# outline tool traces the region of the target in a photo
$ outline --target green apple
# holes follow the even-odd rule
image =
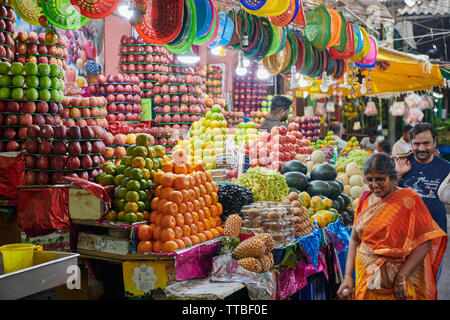
[[[28,76],[25,81],[26,85],[30,88],[34,88],[39,86],[39,78],[36,76]]]
[[[30,75],[34,75],[38,74],[38,68],[36,63],[32,62],[27,62],[24,67],[25,73]]]
[[[13,77],[12,84],[13,86],[22,88],[24,86],[25,82],[25,78],[21,75],[17,75]]]
[[[7,75],[2,75],[0,78],[0,87],[6,87],[11,86],[12,82],[11,77]]]
[[[216,104],[215,104],[211,107],[211,111],[215,113],[220,113],[221,111],[222,110],[220,105]]]
[[[9,99],[10,97],[11,92],[10,88],[5,87],[1,87],[3,88],[0,88],[0,99]]]
[[[23,88],[15,88],[11,91],[11,95],[12,99],[19,100],[23,99],[24,95],[24,91]]]
[[[41,78],[40,76],[39,82],[39,86],[42,88],[48,88],[52,87],[52,82],[50,78],[51,77],[46,76],[42,76]]]
[[[206,111],[205,118],[208,120],[212,120],[212,114],[214,114],[210,111],[208,111],[207,113]]]
[[[55,101],[59,101],[60,94],[59,90],[50,90],[51,98],[51,100]]]
[[[59,79],[59,90],[63,91],[65,88],[65,82],[63,80]]]
[[[24,67],[22,63],[18,62],[13,62],[10,69],[11,73],[16,74],[22,74],[24,71]]]
[[[50,75],[59,76],[60,74],[60,72],[59,65],[51,63],[49,67],[50,67]]]
[[[5,62],[1,62],[0,65],[0,74],[8,74],[10,70],[11,65],[9,64],[11,63]]]
[[[49,75],[50,73],[50,69],[49,65],[44,63],[40,63],[39,65],[38,63],[38,71],[40,75]]]
[[[34,88],[28,88],[25,93],[25,98],[26,96],[27,100],[38,100],[39,96],[38,90]]]

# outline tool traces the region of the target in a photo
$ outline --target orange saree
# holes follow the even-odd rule
[[[431,240],[431,248],[424,260],[409,276],[407,280],[407,295],[409,300],[428,300],[437,299],[437,291],[436,276],[446,248],[447,236],[432,218],[427,208],[419,195],[409,188],[404,188],[396,191],[387,199],[368,205],[369,197],[360,197],[355,214],[354,227],[361,241],[357,249],[355,260],[355,300],[396,300],[392,288],[393,281],[399,268],[413,250],[425,242]]]

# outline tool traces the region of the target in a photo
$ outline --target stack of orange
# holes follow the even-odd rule
[[[222,221],[220,217],[223,211],[222,206],[218,201],[218,185],[212,179],[211,173],[205,170],[205,163],[193,165],[185,162],[182,163],[171,161],[163,164],[162,171],[154,174],[154,181],[157,185],[154,196],[151,202],[150,225],[140,227],[138,231],[138,252],[171,252],[216,238],[223,235]],[[143,228],[141,237],[139,237],[139,230]]]

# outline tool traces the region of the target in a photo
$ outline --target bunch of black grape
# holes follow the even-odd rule
[[[222,221],[225,221],[227,217],[231,214],[237,214],[241,215],[240,211],[244,205],[250,204],[254,202],[254,197],[252,192],[248,189],[244,187],[238,185],[232,184],[219,185],[218,198],[220,204],[221,202],[223,209],[223,213],[221,217]]]

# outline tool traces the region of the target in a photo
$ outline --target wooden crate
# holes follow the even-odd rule
[[[103,216],[106,212],[107,207],[104,201],[98,198],[85,189],[76,187],[70,187],[69,190],[69,213],[71,219],[92,220],[92,219],[97,220]]]

